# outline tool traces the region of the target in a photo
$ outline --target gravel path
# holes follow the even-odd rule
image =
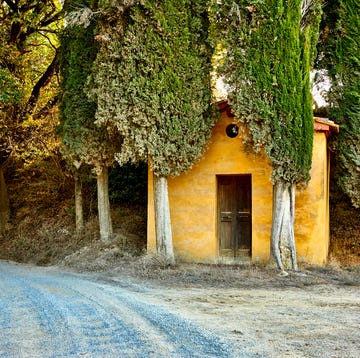
[[[147,302],[145,294],[135,286],[117,285],[88,280],[79,275],[62,273],[54,269],[18,265],[0,261],[0,357],[37,357],[210,357],[232,357],[238,355],[231,351],[232,344],[175,313],[159,304]]]
[[[170,281],[159,276],[159,280],[139,279],[114,270],[108,272],[83,274],[65,273],[59,268],[44,268],[14,264],[0,261],[0,358],[55,357],[96,357],[113,358],[121,357],[190,358],[194,357],[277,358],[360,358],[360,292],[356,277],[348,281],[345,277],[317,275],[309,271],[275,280],[270,272],[253,270],[239,271],[239,279],[244,281],[244,285],[220,287],[212,281],[205,285],[201,280],[192,286],[183,274],[175,277],[168,271]],[[223,271],[216,272],[221,275]]]

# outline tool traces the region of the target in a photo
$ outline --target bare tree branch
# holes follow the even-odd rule
[[[59,55],[58,51],[57,51],[52,61],[46,70],[34,86],[31,94],[25,108],[30,111],[30,114],[32,112],[32,108],[35,106],[40,94],[41,89],[48,84],[51,78],[55,72],[59,65]]]

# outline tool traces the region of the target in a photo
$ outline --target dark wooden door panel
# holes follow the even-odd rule
[[[250,217],[245,218],[243,217],[238,217],[238,224],[237,222],[238,228],[238,248],[243,249],[249,249],[251,244],[250,220]]]
[[[232,221],[224,221],[226,222],[221,222],[220,229],[219,227],[220,243],[220,249],[221,251],[226,250],[232,250]]]
[[[251,175],[245,175],[243,176],[218,176],[218,228],[219,250],[221,256],[229,256],[233,257],[250,255],[251,245]]]

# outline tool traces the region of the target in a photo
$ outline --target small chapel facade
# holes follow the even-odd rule
[[[249,153],[245,151],[237,125],[226,102],[222,102],[220,106],[221,118],[213,128],[211,142],[202,159],[187,172],[177,177],[168,179],[169,198],[174,250],[176,256],[186,261],[204,263],[266,262],[270,255],[270,239],[272,216],[272,185],[270,178],[272,167],[265,155]],[[328,256],[329,242],[329,175],[330,163],[327,139],[334,132],[338,132],[338,126],[327,119],[314,118],[314,129],[313,158],[311,173],[311,180],[305,189],[297,190],[295,216],[295,237],[298,260],[312,264],[321,265],[325,264]],[[149,169],[148,184],[148,208],[147,241],[148,252],[155,251],[156,247],[154,206],[153,195],[153,175]]]

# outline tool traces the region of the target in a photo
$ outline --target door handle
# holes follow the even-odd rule
[[[220,215],[221,220],[226,221],[231,221],[232,219],[232,212],[221,212]]]

